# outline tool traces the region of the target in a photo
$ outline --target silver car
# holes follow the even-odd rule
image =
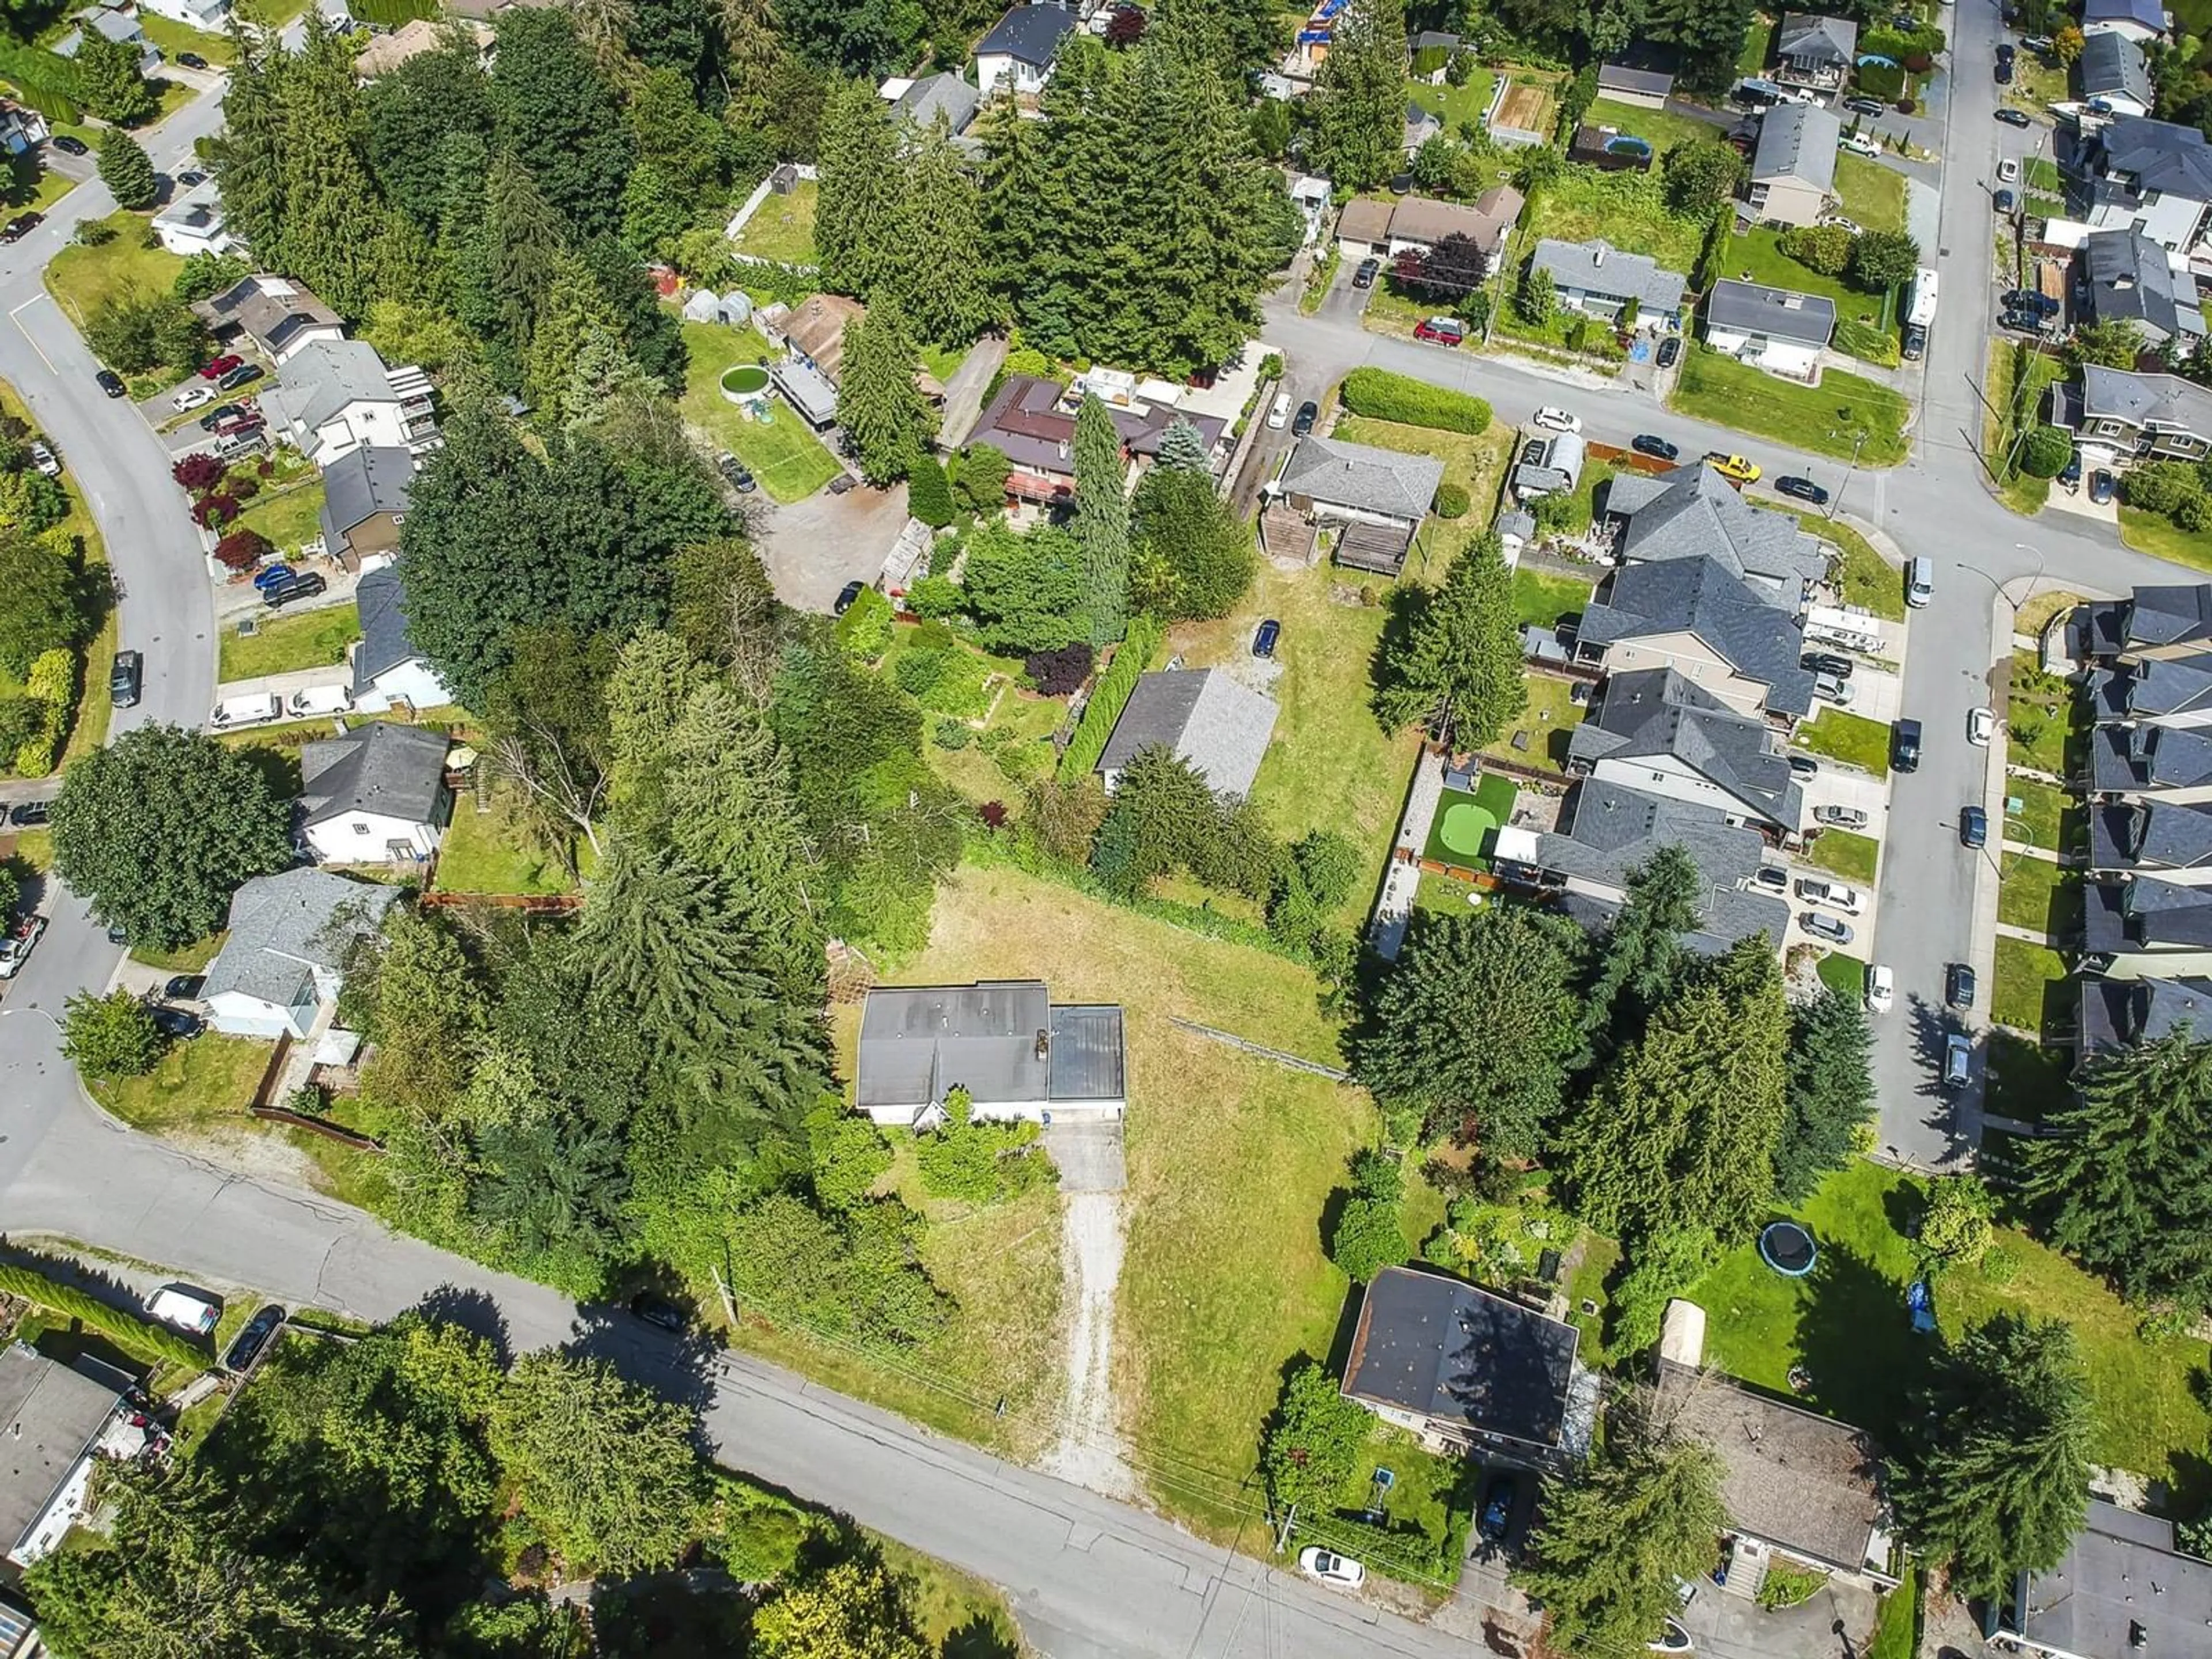
[[[1818,912],[1808,911],[1799,914],[1800,927],[1813,937],[1837,945],[1849,945],[1854,939],[1854,933],[1850,927],[1838,918]]]

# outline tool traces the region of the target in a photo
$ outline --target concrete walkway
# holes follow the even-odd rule
[[[1379,957],[1395,962],[1407,930],[1420,876],[1418,859],[1427,841],[1443,787],[1444,760],[1441,754],[1424,750],[1413,775],[1398,834],[1370,922],[1370,939]]]

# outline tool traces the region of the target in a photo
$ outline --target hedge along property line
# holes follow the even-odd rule
[[[349,0],[349,9],[353,17],[362,21],[393,29],[409,21],[436,19],[440,12],[435,0]]]
[[[27,1267],[0,1262],[0,1292],[13,1294],[101,1334],[128,1351],[166,1363],[204,1370],[209,1363],[210,1355],[178,1332],[144,1321],[112,1307],[83,1291],[52,1279]]]
[[[1163,635],[1160,623],[1147,615],[1132,620],[1126,637],[1086,703],[1077,730],[1060,758],[1057,776],[1064,783],[1077,782],[1097,765],[1114,727]]]
[[[1492,421],[1492,407],[1481,398],[1384,370],[1363,367],[1347,374],[1339,388],[1342,404],[1356,415],[1401,423],[1477,435],[1485,432]]]

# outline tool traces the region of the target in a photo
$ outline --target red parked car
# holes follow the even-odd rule
[[[1458,321],[1447,318],[1431,318],[1422,322],[1414,331],[1415,339],[1455,347],[1462,343],[1465,337],[1465,329]]]
[[[198,373],[201,379],[212,380],[218,379],[223,374],[241,365],[244,360],[237,354],[224,354],[204,367]]]

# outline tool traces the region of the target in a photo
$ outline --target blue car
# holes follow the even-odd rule
[[[1503,1541],[1509,1529],[1517,1492],[1517,1482],[1510,1474],[1500,1474],[1492,1479],[1485,1492],[1483,1504],[1478,1520],[1478,1529],[1482,1537],[1494,1543]]]
[[[1281,625],[1278,620],[1268,619],[1262,622],[1256,632],[1252,647],[1252,654],[1256,658],[1270,658],[1273,653],[1279,638]]]
[[[1978,805],[1967,805],[1961,808],[1959,819],[1959,833],[1962,845],[1969,848],[1981,848],[1986,845],[1987,821],[1985,810]]]
[[[252,580],[254,587],[264,592],[280,582],[289,580],[295,574],[289,567],[281,562],[264,567],[256,573]]]

